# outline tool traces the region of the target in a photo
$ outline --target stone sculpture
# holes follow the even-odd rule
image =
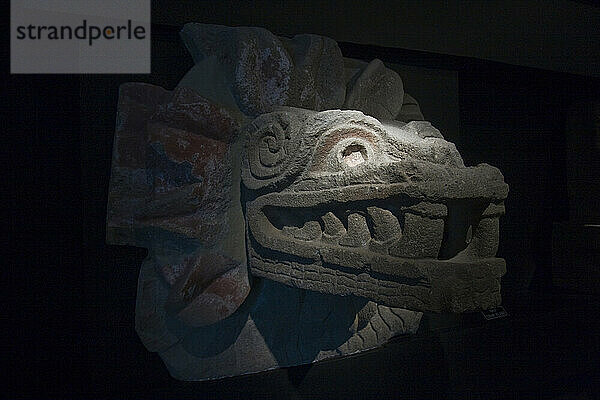
[[[172,92],[149,84],[129,83],[120,88],[107,221],[107,241],[144,247],[150,251],[139,273],[135,328],[147,348],[160,354],[173,377],[185,380],[204,380],[305,363],[358,352],[381,345],[394,335],[416,333],[423,311],[465,312],[500,305],[500,279],[506,270],[504,260],[495,257],[498,244],[498,221],[508,189],[499,170],[486,164],[466,168],[456,148],[422,116],[416,101],[404,91],[401,78],[377,59],[369,63],[345,59],[335,41],[312,34],[282,39],[263,29],[187,24],[180,33],[196,64]]]

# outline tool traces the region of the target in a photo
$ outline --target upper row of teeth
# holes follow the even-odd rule
[[[400,239],[402,235],[402,230],[397,217],[391,211],[376,207],[367,207],[367,212],[372,222],[372,233],[369,228],[365,215],[357,212],[349,213],[347,223],[347,229],[338,217],[333,212],[328,212],[321,217],[323,225],[316,221],[307,221],[302,228],[285,226],[283,229],[284,234],[288,235],[300,240],[310,241],[311,240],[322,240],[329,243],[350,247],[360,247],[368,245],[370,241],[375,245],[380,245],[384,247]]]

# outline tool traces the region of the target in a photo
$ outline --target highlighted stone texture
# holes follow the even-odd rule
[[[135,327],[146,348],[160,354],[171,374],[181,380],[203,380],[238,375],[347,355],[382,345],[395,335],[415,333],[423,311],[475,311],[500,305],[500,279],[506,270],[504,260],[494,257],[498,246],[498,222],[508,190],[500,171],[486,164],[466,168],[455,146],[422,117],[417,102],[404,91],[402,79],[378,60],[368,63],[343,58],[336,41],[312,34],[282,39],[261,28],[187,24],[181,34],[196,63],[173,91],[142,83],[124,84],[120,90],[107,218],[107,242],[148,248],[149,252],[139,275]]]

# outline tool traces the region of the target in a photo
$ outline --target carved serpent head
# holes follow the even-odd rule
[[[181,33],[197,64],[172,92],[147,84],[124,84],[120,91],[107,221],[108,242],[148,247],[151,263],[169,295],[159,295],[141,284],[139,300],[147,309],[164,311],[190,326],[210,326],[234,314],[245,302],[256,282],[266,278],[299,289],[334,295],[353,295],[386,306],[419,311],[466,311],[492,307],[500,304],[500,277],[505,273],[505,261],[495,256],[498,244],[498,222],[508,190],[500,171],[486,164],[466,168],[455,146],[422,117],[416,100],[405,93],[401,78],[377,59],[367,64],[343,58],[334,40],[312,35],[298,35],[292,39],[278,38],[263,29],[190,24]]]
[[[249,262],[252,274],[301,288],[341,295],[358,295],[385,305],[423,311],[451,310],[457,312],[491,307],[500,303],[499,281],[505,270],[504,260],[495,257],[498,234],[498,217],[504,213],[503,203],[508,189],[499,170],[486,164],[466,168],[454,145],[444,140],[441,134],[427,122],[379,121],[358,111],[335,110],[315,112],[292,108],[286,108],[258,117],[246,128],[247,138],[242,167],[242,181],[247,190],[246,211]]]

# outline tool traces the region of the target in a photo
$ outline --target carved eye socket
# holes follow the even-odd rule
[[[363,145],[355,143],[347,146],[341,152],[341,162],[345,165],[349,167],[354,167],[366,161],[368,157],[366,148]]]
[[[337,160],[337,164],[342,170],[348,168],[353,168],[365,163],[373,160],[374,154],[372,145],[367,141],[361,138],[352,137],[354,138],[347,138],[340,141],[335,145],[335,153]]]
[[[329,131],[322,135],[316,146],[309,171],[320,172],[342,173],[361,168],[373,163],[377,163],[381,155],[381,139],[378,132],[373,132],[367,129],[349,127],[351,128],[338,129]]]

